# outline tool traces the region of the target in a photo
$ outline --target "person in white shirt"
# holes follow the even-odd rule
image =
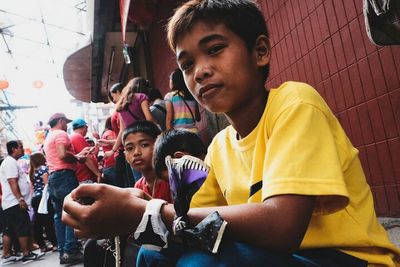
[[[0,180],[3,194],[2,197],[2,204],[5,226],[3,232],[3,264],[19,260],[19,258],[10,255],[11,251],[11,241],[10,237],[13,232],[18,238],[19,243],[23,253],[22,261],[25,262],[38,259],[39,255],[30,251],[29,238],[31,231],[30,221],[27,209],[30,191],[29,181],[26,175],[17,162],[20,157],[24,155],[24,149],[21,141],[16,140],[7,142],[7,148],[8,156],[5,158],[0,167]]]

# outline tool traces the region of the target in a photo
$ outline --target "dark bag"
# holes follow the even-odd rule
[[[98,241],[93,239],[89,239],[85,244],[84,249],[84,266],[87,267],[114,267],[115,265],[115,260],[114,256],[112,252],[99,245],[98,246]]]
[[[400,45],[400,0],[364,0],[364,14],[367,34],[372,43],[383,46],[386,45]]]
[[[156,104],[152,105],[161,111],[165,114],[167,113],[166,109],[160,105],[158,104]]]

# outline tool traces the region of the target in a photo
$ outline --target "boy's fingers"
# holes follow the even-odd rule
[[[73,198],[70,195],[66,196],[64,200],[63,210],[63,216],[62,218],[64,222],[64,217],[69,220],[67,221],[73,223],[70,217],[78,222],[84,218],[84,214],[86,214],[89,212],[90,206],[83,205],[72,199]]]
[[[93,236],[89,233],[86,231],[81,230],[77,229],[74,229],[74,235],[78,238],[94,238],[94,236]]]
[[[96,197],[97,197],[102,185],[94,184],[82,184],[72,191],[70,195],[73,200],[76,200],[83,197],[88,197],[96,199]]]
[[[82,224],[76,219],[68,213],[65,211],[63,211],[62,214],[62,222],[67,225],[75,229],[80,229],[82,226]]]

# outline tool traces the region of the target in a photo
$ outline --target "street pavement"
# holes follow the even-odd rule
[[[60,265],[59,262],[59,253],[57,252],[48,252],[42,257],[38,260],[23,264],[21,261],[5,265],[1,265],[0,261],[0,266],[19,267],[52,267],[65,266],[84,267],[83,263],[74,265]],[[40,250],[36,250],[38,251],[33,251],[36,253]]]

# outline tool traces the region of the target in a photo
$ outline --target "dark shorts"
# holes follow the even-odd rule
[[[12,236],[13,232],[17,237],[26,237],[30,236],[30,221],[29,216],[27,210],[21,209],[19,205],[15,205],[15,206],[9,208],[3,211],[4,221],[4,226],[3,233],[8,236]]]

